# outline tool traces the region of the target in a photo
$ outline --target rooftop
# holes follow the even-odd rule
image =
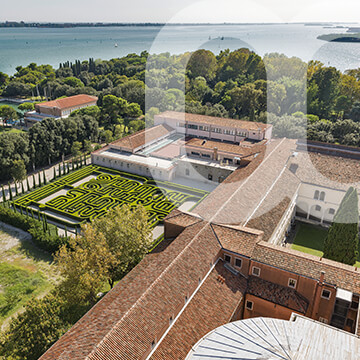
[[[91,103],[98,100],[97,96],[92,96],[84,94],[80,94],[78,95],[72,96],[42,103],[36,104],[41,107],[58,108],[62,110],[74,107],[85,104]]]
[[[172,118],[181,121],[185,121],[197,123],[201,123],[209,125],[225,127],[254,131],[263,131],[272,126],[272,125],[263,123],[239,120],[227,118],[223,118],[203,115],[171,111],[167,111],[157,115],[157,117]]]
[[[134,151],[136,149],[160,138],[170,134],[175,130],[165,124],[161,124],[153,127],[144,129],[120,139],[115,141],[110,144],[110,146],[124,148]]]
[[[282,306],[286,307],[295,311],[305,314],[307,310],[309,304],[307,300],[293,289],[270,282],[254,276],[250,276],[248,284],[247,292],[252,295]]]
[[[212,331],[199,341],[193,348],[185,360],[201,359],[205,360],[216,359],[285,359],[308,360],[323,360],[336,359],[357,360],[360,352],[360,339],[356,336],[299,315],[293,314],[289,321],[270,318],[255,318],[238,321],[224,325]]]

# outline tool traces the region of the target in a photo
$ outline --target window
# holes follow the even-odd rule
[[[130,166],[128,162],[127,164],[127,168],[131,167]]]
[[[210,155],[208,154],[202,154],[202,157],[206,158],[210,158]]]
[[[211,174],[208,174],[208,180],[212,181],[213,178]]]
[[[336,214],[335,213],[335,209],[331,208],[329,210],[329,214],[332,215]]]
[[[355,322],[351,319],[349,317],[346,321],[346,326],[352,328],[354,323]]]
[[[244,131],[237,131],[237,135],[239,136],[246,137],[247,135],[248,134]]]
[[[351,304],[351,309],[357,310],[359,306],[359,303],[356,301],[352,301]]]
[[[187,303],[188,299],[187,295],[186,297],[185,295],[185,305]]]
[[[209,127],[207,126],[199,126],[199,130],[204,131],[209,131]]]
[[[320,194],[320,200],[323,201],[324,201],[325,197],[325,193],[323,190]]]
[[[252,275],[256,276],[260,276],[261,269],[257,267],[253,267],[252,270]]]
[[[225,162],[232,163],[233,161],[233,159],[223,157],[225,158],[223,159]]]
[[[321,206],[317,205],[315,207],[315,211],[321,211]]]
[[[231,261],[231,256],[225,254],[224,257],[224,261],[230,263]]]
[[[331,292],[329,290],[323,289],[322,292],[321,297],[325,299],[329,300],[331,296]]]
[[[327,319],[323,317],[319,317],[319,322],[326,324],[328,323],[328,320]]]
[[[196,156],[200,156],[200,153],[192,151],[191,154],[192,155]]]
[[[198,128],[198,126],[196,125],[188,124],[187,128],[188,126],[188,129],[192,129],[197,130]]]
[[[246,309],[251,310],[253,310],[253,302],[248,300],[246,302]]]
[[[235,266],[241,268],[242,264],[242,260],[238,258],[236,258],[235,261]]]
[[[229,135],[235,135],[235,130],[231,130],[225,129],[224,132],[224,134]]]
[[[297,283],[297,280],[290,278],[289,278],[288,282],[288,286],[292,288],[295,288]]]
[[[185,169],[185,173],[187,177],[188,175],[189,177],[190,173],[189,169]]]
[[[319,198],[319,192],[317,189],[314,194],[314,199],[318,200]]]
[[[222,133],[222,129],[220,128],[212,128],[212,130],[210,131],[217,133]]]
[[[170,317],[169,320],[169,324],[170,326],[173,322],[173,317]]]

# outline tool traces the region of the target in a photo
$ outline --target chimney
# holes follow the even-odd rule
[[[214,147],[213,160],[217,161],[218,159],[218,148],[216,147]]]
[[[321,271],[320,280],[319,278],[319,283],[322,285],[324,281],[325,275],[325,271]]]

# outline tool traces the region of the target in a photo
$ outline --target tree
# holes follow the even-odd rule
[[[18,117],[16,112],[15,109],[8,105],[3,105],[1,106],[0,107],[0,117],[1,117],[3,121],[3,125],[5,126],[9,120],[16,120]]]
[[[81,142],[75,141],[72,146],[71,148],[71,152],[74,157],[78,157],[81,154],[82,144]]]
[[[88,303],[92,305],[96,302],[98,294],[101,290],[108,277],[109,265],[112,260],[112,256],[107,245],[105,238],[102,234],[97,232],[89,223],[81,227],[83,235],[69,240],[68,246],[64,245],[58,252],[55,257],[59,267],[60,272],[64,279],[59,286],[59,292],[68,302],[73,304],[82,303]]]
[[[324,257],[350,265],[354,265],[357,259],[359,242],[359,222],[358,199],[358,195],[357,190],[352,187],[350,187],[344,197],[335,216],[326,238],[324,246]]]
[[[21,104],[18,107],[19,110],[24,111],[32,111],[36,108],[35,107],[33,103],[26,102]]]
[[[92,146],[91,141],[87,140],[84,140],[83,147],[85,152],[87,153],[91,153],[92,151]]]
[[[148,221],[148,216],[147,212],[143,206],[139,206],[132,208],[127,205],[122,205],[124,206],[113,209],[104,217],[95,219],[90,226],[99,237],[103,237],[111,254],[108,272],[108,282],[112,288],[115,281],[119,280],[123,276],[142,259],[149,250],[153,242],[151,227]]]
[[[187,69],[189,74],[189,77],[194,78],[199,77],[204,77],[207,81],[211,81],[215,78],[216,74],[217,61],[215,55],[211,51],[202,49],[194,52],[191,56],[187,65]]]
[[[64,318],[64,305],[62,300],[56,295],[50,294],[41,299],[34,299],[26,306],[25,311],[21,313],[11,321],[9,328],[2,335],[0,345],[0,355],[7,359],[13,359],[36,360],[67,330],[70,324]]]
[[[25,164],[23,160],[14,160],[12,166],[11,171],[11,175],[14,180],[15,184],[17,183],[15,182],[20,182],[24,180],[26,177],[26,169]]]

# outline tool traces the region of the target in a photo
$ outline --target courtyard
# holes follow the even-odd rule
[[[299,222],[297,222],[295,230],[295,235],[294,240],[291,245],[291,249],[292,249],[306,253],[316,256],[321,257],[323,256],[324,243],[328,232],[327,228],[310,224]],[[358,255],[358,260],[355,265],[356,267],[360,267],[360,259]]]

